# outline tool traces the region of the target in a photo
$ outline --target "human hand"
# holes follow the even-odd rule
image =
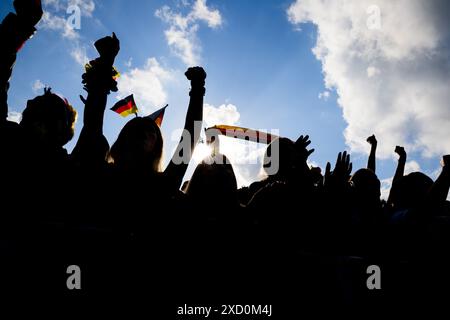
[[[372,146],[376,146],[375,147],[377,146],[377,141],[375,135],[373,135],[367,138],[367,142]]]
[[[333,173],[337,178],[348,180],[351,174],[352,170],[352,164],[350,161],[350,154],[348,154],[345,150],[343,153],[339,152],[336,162],[335,169],[334,167]]]
[[[113,64],[114,60],[119,52],[120,50],[120,42],[115,33],[113,31],[112,36],[107,36],[96,41],[94,45],[98,52],[101,58],[105,59]]]
[[[16,11],[18,18],[24,23],[33,27],[39,22],[43,15],[43,11],[42,7],[41,0],[14,0],[14,7]]]
[[[191,86],[192,88],[197,87],[204,87],[205,85],[205,80],[207,76],[207,75],[203,68],[198,66],[196,67],[190,67],[185,73],[186,78],[191,81]]]
[[[295,145],[298,151],[300,152],[302,159],[306,161],[311,154],[315,151],[315,149],[307,150],[307,148],[310,144],[311,142],[309,139],[309,135],[303,136],[302,134],[297,140],[295,143]]]
[[[335,184],[343,184],[347,183],[350,177],[352,170],[352,164],[350,161],[350,156],[345,150],[343,153],[339,152],[336,162],[335,167],[333,171],[331,171],[331,166],[330,162],[327,162],[325,173],[325,183],[329,185],[330,183]]]
[[[401,160],[406,160],[407,155],[405,150],[404,147],[400,146],[396,146],[395,151],[399,156]]]

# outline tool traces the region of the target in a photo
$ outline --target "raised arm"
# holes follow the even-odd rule
[[[375,135],[373,135],[367,138],[367,142],[371,145],[371,148],[368,160],[367,169],[369,169],[376,173],[376,155],[377,141]]]
[[[429,199],[433,204],[437,204],[442,203],[447,199],[449,193],[450,185],[450,155],[444,155],[442,161],[443,167],[441,173],[432,186],[429,193]]]
[[[327,161],[326,168],[324,178],[324,186],[326,190],[330,192],[339,193],[344,191],[348,188],[349,184],[349,180],[351,175],[352,169],[352,164],[350,160],[350,155],[345,150],[343,153],[339,152],[335,165],[334,169],[335,170],[331,171],[331,163]]]
[[[117,84],[114,78],[116,72],[113,68],[114,61],[120,49],[120,44],[115,34],[98,40],[95,45],[100,55],[100,57],[90,62],[83,77],[84,88],[88,93],[87,99],[81,98],[85,105],[83,123],[83,127],[78,141],[72,153],[73,158],[82,165],[95,166],[104,164],[109,150],[109,145],[103,134],[103,123],[108,94],[112,91],[117,91]]]
[[[393,184],[397,182],[398,182],[398,180],[404,176],[404,172],[406,163],[407,156],[406,152],[404,148],[400,146],[396,146],[395,151],[399,156],[397,168],[393,179]]]
[[[171,185],[175,188],[179,188],[181,184],[196,145],[200,136],[200,128],[203,118],[203,101],[205,93],[205,80],[207,75],[203,68],[199,67],[192,68],[189,68],[185,74],[187,78],[191,83],[190,99],[187,113],[182,137],[170,162],[164,172],[165,176],[170,179]],[[200,127],[196,128],[196,123]]]
[[[39,21],[43,14],[42,8],[40,0],[15,0],[14,5],[17,14],[9,13],[0,25],[0,41],[1,45],[0,56],[0,126],[7,124],[8,108],[7,99],[7,95],[9,87],[9,81],[16,58],[17,53],[23,45],[36,31],[34,27]]]
[[[405,166],[406,162],[407,156],[406,152],[404,148],[400,146],[396,146],[395,151],[399,156],[398,163],[394,177],[392,183],[388,199],[387,202],[389,206],[392,202],[392,192],[398,182],[404,175]]]

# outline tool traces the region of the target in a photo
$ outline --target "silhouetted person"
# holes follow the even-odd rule
[[[159,124],[149,117],[135,117],[126,123],[111,148],[104,134],[104,115],[109,93],[117,91],[117,71],[113,64],[120,50],[120,41],[114,33],[95,42],[99,56],[87,65],[81,80],[88,97],[81,97],[84,107],[83,127],[73,152],[69,155],[64,147],[74,136],[76,111],[65,99],[45,88],[44,94],[28,101],[19,124],[7,120],[9,81],[19,48],[32,36],[43,13],[40,0],[15,0],[16,14],[9,13],[0,26],[0,164],[1,200],[0,235],[2,287],[16,287],[20,293],[29,288],[30,277],[23,277],[32,270],[34,288],[58,292],[65,284],[65,268],[72,263],[79,263],[88,276],[85,292],[130,294],[144,288],[170,300],[174,296],[183,297],[176,302],[186,303],[194,288],[202,288],[205,299],[220,294],[236,293],[246,297],[262,297],[269,303],[282,296],[293,306],[304,298],[318,301],[323,305],[330,301],[344,301],[350,304],[374,300],[365,286],[367,265],[382,265],[383,296],[412,305],[423,300],[422,293],[447,301],[433,290],[448,285],[450,226],[450,204],[447,200],[450,187],[450,155],[442,158],[442,170],[435,182],[421,171],[404,175],[407,155],[403,147],[397,146],[398,162],[387,203],[380,199],[380,181],[376,174],[377,138],[373,135],[366,139],[371,146],[367,167],[354,172],[349,153],[340,151],[333,167],[328,161],[323,176],[320,168],[307,166],[311,153],[309,136],[300,136],[295,142],[287,138],[276,139],[266,148],[263,169],[268,177],[238,191],[235,173],[226,156],[218,153],[203,160],[196,168],[189,182],[180,187],[199,137],[203,113],[206,73],[201,67],[189,68],[185,74],[191,85],[183,134],[167,167],[163,168],[164,139]],[[414,279],[413,283],[398,282],[399,278]]]
[[[14,1],[14,5],[17,13],[10,13],[5,17],[0,26],[0,41],[2,48],[0,51],[0,148],[2,156],[0,160],[0,164],[2,168],[17,168],[22,166],[18,162],[23,159],[20,153],[24,151],[22,145],[23,141],[22,134],[20,127],[15,123],[7,120],[8,114],[8,98],[9,80],[11,76],[13,67],[16,60],[17,54],[24,44],[36,31],[34,27],[40,20],[43,13],[40,1]],[[2,176],[5,175],[5,179],[9,180],[15,177],[7,177],[9,172],[2,170]]]
[[[269,144],[264,155],[263,168],[267,176],[264,180],[252,183],[248,188],[242,188],[240,191],[240,197],[241,201],[244,205],[250,202],[253,196],[261,189],[273,183],[289,183],[297,188],[304,188],[308,189],[312,187],[313,183],[313,175],[307,163],[307,159],[314,151],[314,149],[306,150],[310,143],[309,137],[301,135],[295,143],[291,140],[287,138],[279,138]]]
[[[107,102],[107,97],[111,92],[117,92],[117,83],[115,79],[117,72],[113,66],[116,57],[120,50],[120,43],[114,32],[111,36],[104,37],[95,42],[95,46],[100,56],[90,62],[88,67],[82,77],[83,79],[84,89],[88,94],[86,99],[81,96],[82,102],[85,104],[83,122],[83,127],[76,145],[72,153],[72,157],[84,170],[88,170],[96,172],[104,166],[108,156],[109,150],[109,145],[107,140],[103,134],[103,124],[104,114]]]
[[[116,91],[116,82],[113,78],[114,70],[112,66],[120,48],[119,41],[114,33],[111,37],[105,37],[96,42],[96,47],[100,54],[99,58],[91,61],[90,67],[83,76],[83,82],[88,93],[85,103],[84,124],[79,140],[72,154],[73,159],[80,164],[83,171],[92,172],[96,177],[93,185],[99,185],[101,191],[92,193],[96,197],[104,198],[100,203],[109,202],[108,193],[105,188],[115,186],[120,189],[126,186],[132,186],[135,199],[143,199],[144,195],[152,197],[155,201],[154,209],[159,206],[164,207],[171,197],[178,194],[180,186],[192,153],[198,140],[199,130],[194,130],[195,122],[202,121],[203,111],[203,101],[206,74],[202,68],[198,67],[188,69],[186,76],[191,82],[190,100],[186,118],[184,134],[171,161],[166,169],[162,171],[162,160],[163,140],[160,129],[154,121],[147,117],[136,117],[129,121],[120,132],[118,138],[111,148],[103,134],[103,119],[108,95],[110,91]],[[139,202],[132,204],[130,208],[121,210],[123,205],[110,201],[111,211],[105,218],[112,217],[116,224],[120,224],[122,219],[128,220],[127,228],[133,228],[132,225],[144,228],[145,224],[138,223],[139,219],[147,220],[156,219],[164,215],[153,215],[138,208]],[[130,215],[125,215],[124,211],[130,211]]]
[[[194,206],[204,218],[218,222],[226,223],[235,219],[240,206],[238,200],[237,187],[237,183],[233,168],[226,156],[217,153],[215,156],[206,158],[196,168],[187,187],[187,196]]]
[[[16,172],[16,177],[10,177],[10,182],[20,184],[21,191],[29,197],[30,204],[35,201],[34,208],[48,209],[50,205],[42,194],[45,189],[47,194],[64,189],[61,184],[69,183],[71,171],[67,152],[64,148],[65,144],[72,139],[74,132],[74,126],[76,119],[76,112],[66,100],[46,89],[44,94],[28,101],[19,125],[7,121],[8,108],[7,101],[8,82],[17,53],[27,39],[31,37],[35,31],[34,26],[40,19],[42,15],[41,1],[19,0],[13,2],[18,15],[10,13],[4,20],[0,28],[1,43],[4,47],[1,52],[0,65],[0,111],[0,147],[5,155],[2,159],[2,165],[11,169],[4,174],[8,175],[12,172]],[[55,201],[62,201],[57,192],[54,196]],[[37,218],[38,214],[32,217]]]

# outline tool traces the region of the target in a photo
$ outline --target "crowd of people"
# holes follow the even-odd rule
[[[40,1],[15,0],[16,13],[8,13],[0,27],[0,138],[1,194],[0,247],[2,275],[8,275],[0,289],[8,287],[13,291],[33,290],[72,297],[105,293],[127,295],[131,292],[156,291],[161,301],[232,299],[265,303],[283,297],[286,305],[300,305],[308,302],[338,305],[406,303],[445,299],[440,288],[448,284],[448,251],[446,247],[450,233],[450,206],[447,200],[450,184],[450,156],[444,156],[442,170],[436,181],[421,172],[404,174],[407,155],[404,148],[397,146],[398,163],[388,200],[380,200],[380,181],[376,173],[376,139],[373,135],[366,140],[372,145],[367,167],[353,171],[350,154],[344,151],[323,170],[309,167],[307,161],[311,153],[309,136],[301,136],[296,142],[286,138],[277,139],[278,171],[249,186],[238,189],[233,167],[222,154],[215,154],[198,165],[188,183],[181,188],[188,164],[172,161],[162,169],[163,137],[157,124],[149,118],[135,116],[122,129],[111,147],[103,133],[103,121],[108,95],[117,89],[114,62],[120,50],[120,42],[114,33],[94,43],[100,56],[90,62],[81,80],[88,97],[81,99],[84,104],[83,126],[76,145],[70,155],[64,147],[74,136],[77,113],[68,101],[46,88],[44,94],[28,101],[19,124],[8,121],[7,94],[14,64],[20,48],[36,31],[35,26],[43,16]],[[193,125],[202,120],[206,73],[200,66],[187,69],[186,77],[190,82],[189,103],[184,130],[190,133],[190,150],[182,140],[174,154],[186,153],[188,160],[200,138]],[[78,293],[66,289],[66,267],[73,264],[81,266],[83,287]],[[366,285],[367,269],[372,264],[381,268],[382,290],[369,290]],[[266,158],[273,157],[273,143],[267,146]]]

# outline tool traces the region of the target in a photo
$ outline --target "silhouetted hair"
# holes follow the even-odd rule
[[[406,209],[412,208],[420,204],[424,200],[430,189],[433,184],[433,180],[426,175],[420,172],[413,172],[401,178],[392,186],[391,195],[391,200],[395,208],[399,208]]]
[[[290,171],[295,168],[295,166],[298,162],[298,152],[294,142],[287,138],[279,138],[271,142],[265,151],[264,158],[264,162],[263,167],[265,169],[271,166],[271,162],[274,157],[278,157],[279,165],[278,171],[276,175],[288,176]],[[277,150],[272,146],[277,142],[279,147]],[[279,154],[275,154],[276,151]],[[266,169],[266,173],[269,174],[267,171]]]
[[[357,192],[358,196],[365,199],[369,198],[374,199],[380,199],[380,185],[381,187],[380,181],[375,173],[371,169],[362,168],[354,173],[350,180],[354,190]]]
[[[51,88],[45,88],[44,94],[28,101],[25,109],[22,115],[21,126],[27,131],[32,134],[38,134],[36,129],[42,130],[48,143],[55,144],[59,146],[63,146],[73,138],[75,124],[77,116],[76,110],[69,104],[67,100],[51,92]]]
[[[163,149],[163,140],[160,129],[152,119],[144,117],[136,117],[128,122],[121,131],[116,141],[111,148],[110,153],[110,157],[113,162],[120,167],[131,169],[141,169],[145,170],[149,169],[155,172],[160,172]]]
[[[228,207],[238,205],[237,180],[233,168],[228,159],[223,154],[217,154],[213,157],[205,160],[197,166],[189,182],[186,193],[195,203],[206,203],[214,206],[216,208],[211,208],[212,210],[217,209],[230,208]]]

